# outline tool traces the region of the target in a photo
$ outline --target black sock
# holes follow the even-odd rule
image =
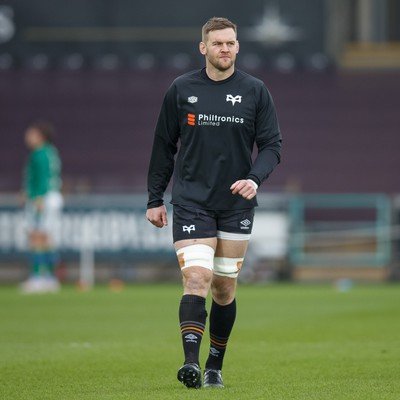
[[[204,332],[207,315],[207,312],[205,306],[206,302],[205,298],[195,295],[183,295],[180,304],[179,312],[180,326],[185,357],[185,361],[184,364],[193,363],[199,364],[199,353],[201,341]]]
[[[208,359],[206,363],[206,368],[221,370],[228,340],[235,321],[236,313],[236,301],[235,298],[231,304],[224,306],[219,305],[213,300],[210,315],[210,351]]]

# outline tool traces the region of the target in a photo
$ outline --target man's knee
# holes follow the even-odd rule
[[[212,294],[214,300],[220,305],[228,305],[233,301],[235,297],[237,280],[232,278],[223,277],[216,275],[214,275],[211,286]]]
[[[220,305],[226,305],[231,303],[235,297],[237,278],[241,269],[243,261],[243,257],[217,257],[214,258],[214,277],[212,283],[212,291],[213,299]]]
[[[213,274],[213,269],[214,249],[208,245],[202,244],[194,244],[189,246],[183,247],[177,250],[178,261],[182,272],[185,293],[189,294],[194,294],[206,297],[210,286]]]
[[[234,258],[232,257],[215,257],[214,262],[214,274],[218,276],[237,279],[237,278],[242,267],[243,261],[243,257]]]
[[[183,281],[185,292],[193,294],[197,294],[206,297],[211,284],[213,274],[210,270],[200,267],[193,267],[182,271]]]

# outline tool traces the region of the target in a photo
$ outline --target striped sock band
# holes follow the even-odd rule
[[[209,354],[210,358],[223,358],[229,338],[222,338],[217,336],[210,333],[210,350]],[[219,364],[218,360],[217,363]]]
[[[205,298],[193,295],[184,295],[181,301],[179,311],[180,323],[180,327],[185,358],[185,364],[190,363],[195,363],[199,365],[199,353],[202,337],[204,333],[207,314],[205,307]]]
[[[219,305],[213,301],[210,316],[210,352],[206,364],[206,368],[220,370],[222,369],[223,362],[229,338],[236,316],[236,301],[234,300],[231,304],[224,306]]]
[[[203,336],[205,328],[205,324],[193,321],[186,321],[182,323],[181,322],[180,327],[182,335],[193,334]]]

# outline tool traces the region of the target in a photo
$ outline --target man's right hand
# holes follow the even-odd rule
[[[154,208],[151,208],[147,210],[146,215],[147,220],[152,223],[155,227],[161,228],[168,225],[167,215],[166,208],[163,204],[162,206]]]

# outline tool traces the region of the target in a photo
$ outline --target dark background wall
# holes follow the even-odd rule
[[[72,72],[58,71],[29,73],[20,71],[0,73],[0,191],[13,191],[19,188],[21,169],[26,153],[23,147],[22,134],[29,121],[38,117],[51,119],[59,129],[58,143],[63,157],[66,188],[73,190],[120,191],[145,191],[146,171],[152,140],[153,130],[164,92],[178,72],[165,70],[143,71],[136,70],[107,72],[95,71]],[[338,74],[301,72],[285,74],[260,70],[254,74],[264,80],[274,96],[284,138],[283,161],[264,188],[268,190],[283,190],[289,186],[299,186],[305,191],[371,192],[375,191],[398,192],[400,186],[397,172],[400,168],[399,150],[400,146],[399,115],[400,73],[344,73]]]
[[[256,53],[264,61],[277,52],[289,52],[301,58],[324,50],[324,2],[317,0],[307,0],[307,8],[301,2],[290,0],[271,1],[255,0],[245,3],[241,1],[223,0],[216,2],[212,0],[203,0],[201,4],[179,0],[171,2],[156,0],[141,1],[121,0],[70,0],[66,1],[38,0],[4,0],[1,6],[17,29],[12,39],[0,45],[0,49],[15,56],[17,63],[23,64],[26,59],[38,53],[46,53],[54,65],[58,62],[55,58],[74,53],[79,53],[90,59],[101,54],[112,53],[117,55],[128,65],[138,54],[147,53],[153,54],[162,61],[166,61],[175,54],[188,54],[198,62],[202,59],[193,50],[200,38],[200,28],[210,16],[227,16],[240,26],[239,39],[244,44],[243,49],[244,53]],[[276,37],[269,35],[269,46],[265,41],[265,33],[254,37],[254,30],[276,23],[276,17],[280,17],[284,26],[289,27],[289,31],[285,31]],[[265,15],[269,22],[265,25]],[[279,37],[286,38],[282,43]]]
[[[336,68],[326,55],[327,1],[257,0],[249,2],[204,0],[201,5],[183,1],[166,2],[151,0],[146,2],[93,0],[50,1],[6,0],[0,3],[0,124],[0,192],[14,192],[20,188],[21,170],[27,153],[23,145],[23,132],[31,120],[42,118],[53,121],[59,132],[58,143],[64,162],[64,188],[68,191],[121,192],[146,190],[146,171],[152,140],[153,130],[164,92],[175,77],[204,63],[197,50],[201,25],[212,15],[225,15],[238,23],[241,48],[237,66],[264,80],[272,93],[278,109],[284,140],[283,162],[262,190],[298,190],[318,192],[398,192],[400,160],[397,153],[400,146],[400,72],[393,70],[344,71]]]

